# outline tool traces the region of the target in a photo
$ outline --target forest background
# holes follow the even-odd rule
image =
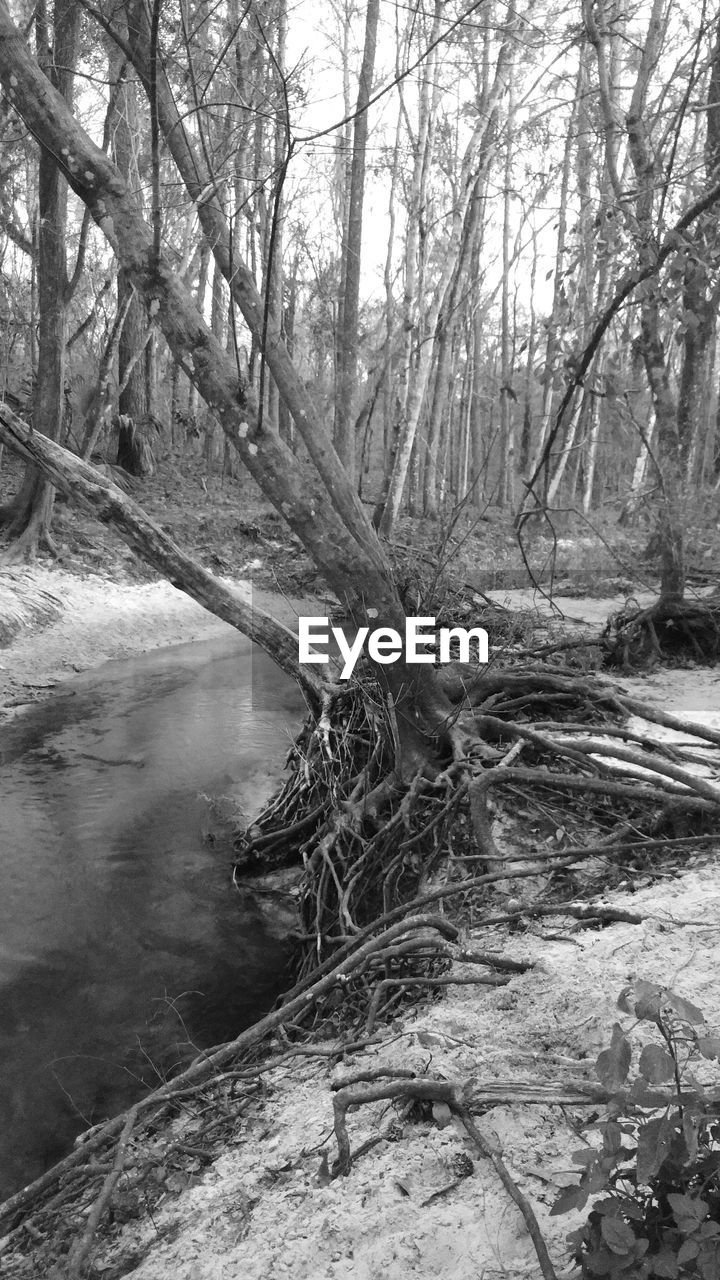
[[[346,476],[386,538],[408,517],[421,520],[410,540],[437,547],[452,529],[488,567],[508,559],[517,513],[540,506],[546,519],[525,525],[525,544],[541,530],[540,565],[557,534],[601,532],[589,561],[607,563],[603,540],[662,551],[665,593],[682,594],[686,540],[695,559],[713,554],[720,464],[715,363],[718,268],[717,216],[711,197],[720,162],[718,17],[704,4],[691,15],[672,4],[531,5],[261,4],[95,7],[68,2],[14,13],[47,76],[121,174],[167,268],[181,282],[257,409],[259,434],[272,434],[305,462],[302,415],[332,437]],[[47,140],[40,152],[15,111],[10,67],[2,121],[2,395],[27,422],[134,490],[178,536],[197,550],[213,524],[215,566],[233,570],[268,518],[217,410],[204,403],[191,364],[167,335],[151,286],[110,253],[95,212],[69,189],[57,162],[72,152]],[[33,467],[22,477],[5,455],[5,558],[24,558],[51,544],[52,491]],[[279,529],[270,515],[262,547],[271,560]],[[282,345],[286,359],[281,370],[269,350]],[[92,534],[83,552],[103,557]]]

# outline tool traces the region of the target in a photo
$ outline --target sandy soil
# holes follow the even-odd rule
[[[162,647],[220,636],[230,628],[165,580],[144,584],[91,573],[83,577],[60,569],[37,566],[24,572],[25,579],[57,599],[58,617],[41,630],[24,629],[8,647],[0,648],[0,707],[8,710],[38,698],[60,682],[111,659],[128,657]],[[241,591],[272,610],[290,626],[304,604],[253,587],[246,581],[233,583]]]
[[[94,1274],[128,1275],[140,1280],[270,1280],[290,1274],[297,1280],[407,1280],[525,1280],[538,1280],[541,1272],[523,1221],[488,1163],[473,1149],[460,1125],[442,1115],[396,1125],[394,1142],[382,1141],[359,1159],[347,1178],[329,1182],[323,1157],[334,1160],[331,1079],[352,1071],[401,1067],[460,1081],[543,1084],[593,1078],[592,1065],[616,1021],[631,1025],[615,1006],[620,991],[636,976],[668,985],[700,1006],[714,1031],[720,1027],[717,949],[720,939],[720,882],[713,851],[689,858],[686,871],[608,898],[641,914],[642,922],[590,930],[559,916],[510,934],[500,929],[467,938],[472,945],[530,961],[534,967],[502,988],[450,987],[444,1000],[420,1006],[380,1031],[378,1041],[331,1072],[327,1062],[296,1056],[263,1073],[263,1089],[239,1121],[235,1138],[209,1167],[197,1163],[180,1194],[168,1192],[151,1216],[128,1222],[95,1261]],[[106,658],[216,634],[224,627],[166,583],[118,586],[106,580],[35,570],[64,601],[61,617],[40,634],[22,637],[0,653],[0,700],[13,703]],[[478,1122],[533,1205],[560,1278],[576,1276],[564,1241],[581,1216],[549,1217],[560,1188],[578,1176],[571,1154],[584,1144],[576,1131],[588,1115],[582,1109],[512,1104],[493,1107]],[[667,710],[720,725],[720,675],[712,671],[661,672],[630,685],[636,696],[655,699]],[[348,1117],[352,1147],[378,1134],[395,1114],[389,1103],[360,1108]],[[176,1122],[171,1138],[202,1146],[202,1116]],[[458,1181],[452,1162],[462,1152],[471,1157],[475,1171]],[[457,976],[472,971],[458,963]]]
[[[609,1040],[613,1022],[632,1023],[615,1008],[620,991],[636,976],[665,984],[700,1005],[711,1027],[720,1025],[717,950],[720,933],[720,880],[711,859],[700,859],[679,879],[611,899],[642,915],[641,925],[615,924],[598,932],[574,927],[559,916],[510,939],[499,931],[468,940],[533,962],[535,967],[498,990],[457,986],[441,1003],[420,1007],[383,1033],[383,1041],[335,1069],[300,1058],[264,1074],[263,1101],[250,1107],[235,1141],[181,1196],[169,1196],[148,1222],[128,1225],[115,1245],[103,1255],[101,1267],[144,1254],[143,1260],[120,1273],[141,1280],[227,1280],[270,1280],[288,1274],[299,1280],[394,1280],[444,1278],[448,1280],[537,1280],[541,1272],[521,1215],[506,1195],[489,1163],[477,1155],[458,1122],[402,1121],[392,1143],[384,1141],[359,1159],[346,1179],[327,1182],[321,1156],[333,1157],[331,1077],[357,1070],[409,1068],[457,1081],[545,1084],[593,1077],[592,1062]],[[587,1117],[587,1109],[504,1104],[489,1111],[478,1122],[534,1208],[560,1278],[578,1275],[566,1250],[566,1234],[582,1222],[580,1213],[551,1218],[549,1211],[561,1188],[578,1177],[571,1155],[585,1144],[575,1131]],[[387,1102],[352,1112],[348,1123],[353,1147],[385,1129],[395,1113]],[[475,1163],[473,1175],[456,1182],[452,1160],[463,1152]],[[186,1142],[201,1141],[202,1122],[185,1128]]]

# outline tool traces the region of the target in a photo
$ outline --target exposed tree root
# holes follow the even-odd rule
[[[218,1094],[229,1097],[226,1082],[232,1084],[235,1073],[226,1070],[282,1026],[307,1014],[321,997],[339,984],[341,988],[356,969],[364,967],[372,957],[416,931],[435,931],[446,940],[456,940],[459,931],[443,917],[424,914],[399,921],[375,934],[370,929],[353,951],[325,969],[312,984],[301,983],[285,997],[285,1003],[229,1043],[198,1057],[185,1071],[146,1096],[128,1112],[91,1129],[67,1157],[0,1206],[0,1224],[7,1233],[0,1241],[0,1255],[8,1255],[21,1245],[29,1222],[31,1239],[41,1223],[44,1234],[69,1232],[71,1248],[68,1276],[76,1275],[90,1252],[95,1232],[107,1210],[124,1165],[129,1137],[134,1130],[135,1141],[147,1140],[168,1110],[208,1093],[217,1105]],[[83,1224],[79,1241],[72,1242],[79,1225]],[[10,1274],[9,1262],[4,1261],[3,1274]],[[67,1218],[67,1203],[72,1202],[72,1215]],[[100,1178],[103,1184],[98,1192],[96,1185]]]
[[[346,1176],[350,1171],[352,1160],[346,1120],[348,1108],[383,1100],[401,1100],[443,1102],[460,1118],[474,1145],[483,1157],[491,1162],[506,1190],[521,1212],[536,1252],[544,1280],[558,1280],[532,1207],[515,1182],[500,1155],[484,1137],[472,1119],[472,1086],[470,1082],[455,1083],[426,1076],[411,1077],[407,1072],[397,1072],[389,1079],[384,1071],[369,1080],[367,1073],[337,1086],[333,1101],[335,1134],[338,1148],[338,1156],[335,1172]],[[587,1095],[577,1090],[573,1096],[575,1102],[588,1103]]]
[[[714,663],[720,655],[720,599],[709,598],[702,601],[679,601],[661,602],[645,610],[631,604],[610,618],[603,633],[602,642],[606,665],[627,668],[652,665],[663,659],[689,659],[703,663]]]
[[[67,1273],[68,1280],[77,1280],[82,1275],[86,1261],[93,1245],[96,1231],[108,1207],[125,1165],[130,1138],[137,1119],[138,1107],[133,1107],[126,1115],[124,1125],[117,1144],[111,1169],[103,1181],[101,1189],[90,1211],[84,1231],[71,1248],[68,1260]]]
[[[356,688],[336,690],[323,709],[322,730],[308,722],[291,759],[292,773],[283,791],[240,842],[238,870],[297,859],[304,867],[301,909],[302,974],[308,974],[339,946],[407,900],[423,900],[423,891],[438,877],[446,884],[475,859],[489,874],[488,886],[515,878],[513,853],[542,862],[544,873],[564,872],[589,849],[608,861],[629,832],[648,839],[692,834],[677,828],[681,814],[697,825],[693,835],[703,836],[702,822],[720,813],[720,785],[696,773],[697,753],[692,748],[655,742],[624,724],[630,713],[682,727],[688,735],[719,743],[720,734],[664,716],[596,680],[542,670],[473,672],[471,680],[452,670],[444,683],[457,702],[457,717],[444,728],[445,762],[435,740],[434,766],[418,771],[408,785],[400,784],[393,768],[396,729],[381,713],[379,691]],[[513,823],[520,806],[526,832],[530,816],[540,832],[563,831],[563,841],[535,840],[533,849],[520,837],[510,858],[498,843],[498,824]],[[384,980],[437,976],[437,953],[430,967],[386,971]],[[542,716],[540,729],[527,722],[529,714]],[[426,959],[416,949],[415,962]]]
[[[414,992],[434,993],[454,981],[497,986],[524,966],[511,956],[495,957],[461,944],[457,927],[435,909],[453,901],[455,918],[472,922],[473,935],[487,925],[561,913],[588,926],[620,920],[638,924],[643,916],[592,902],[614,862],[651,858],[673,849],[677,858],[705,842],[720,817],[720,785],[694,772],[698,746],[659,745],[625,724],[630,713],[680,729],[692,739],[719,746],[720,733],[669,718],[597,681],[561,670],[493,671],[451,672],[444,678],[445,693],[451,690],[456,710],[427,736],[427,760],[405,781],[397,765],[402,748],[396,710],[377,685],[336,687],[325,692],[317,718],[309,718],[290,754],[288,781],[239,842],[237,875],[295,860],[304,867],[300,901],[298,979],[279,1007],[230,1043],[201,1056],[187,1070],[138,1103],[132,1112],[93,1129],[67,1158],[0,1208],[7,1232],[0,1251],[15,1258],[36,1234],[69,1233],[68,1277],[81,1275],[114,1194],[136,1176],[130,1165],[152,1165],[142,1153],[163,1118],[177,1108],[207,1102],[215,1114],[236,1115],[249,1101],[260,1066],[247,1065],[247,1057],[272,1035],[281,1035],[286,1047],[315,1052],[314,1036],[364,1042],[382,1017]],[[456,960],[488,967],[486,975],[447,972]],[[452,1103],[464,1122],[474,1103],[459,1092]],[[523,902],[509,898],[526,883],[533,887]],[[391,1096],[412,1096],[409,1082]],[[428,1097],[426,1081],[416,1086]]]

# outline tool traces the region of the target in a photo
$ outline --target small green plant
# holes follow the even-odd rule
[[[720,1060],[720,1038],[709,1034],[701,1010],[672,991],[639,979],[620,996],[619,1009],[655,1026],[660,1043],[646,1044],[640,1052],[636,1077],[629,1081],[633,1050],[627,1032],[616,1022],[610,1046],[599,1055],[595,1068],[599,1079],[612,1096],[603,1117],[594,1124],[601,1134],[601,1145],[584,1148],[572,1158],[584,1167],[578,1184],[565,1189],[552,1208],[553,1215],[584,1208],[590,1196],[606,1193],[595,1201],[584,1226],[568,1237],[584,1277],[594,1280],[673,1280],[687,1277],[720,1280],[720,1087],[699,1081],[692,1071],[703,1061]]]

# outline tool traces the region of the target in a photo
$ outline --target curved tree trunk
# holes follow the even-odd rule
[[[237,245],[232,251],[230,228],[215,190],[215,183],[200,150],[192,148],[161,64],[158,63],[156,93],[159,127],[191,199],[197,202],[199,220],[206,240],[230,288],[232,297],[257,342],[262,340],[264,328],[264,306],[252,273],[240,255]],[[302,378],[293,364],[276,322],[271,315],[266,338],[264,355],[269,370],[304,442],[327,492],[332,493],[334,509],[353,539],[358,539],[369,559],[377,562],[380,555],[378,539],[367,521],[355,487],[349,480]],[[149,27],[145,5],[133,1],[130,7],[130,35],[134,64],[146,87],[151,84]],[[148,296],[152,296],[152,283],[146,279]]]
[[[22,37],[13,24],[5,0],[0,0],[0,81],[35,137],[64,160],[67,177],[79,197],[86,203],[163,332],[170,349],[205,399],[260,487],[295,532],[357,625],[388,626],[404,632],[405,614],[386,559],[354,493],[351,519],[347,501],[347,478],[335,455],[319,450],[320,462],[335,475],[334,456],[342,483],[337,492],[314,470],[297,458],[276,433],[259,430],[255,404],[236,367],[203,320],[186,289],[155,248],[154,237],[115,166],[89,138],[33,60]],[[430,666],[398,662],[378,667],[378,673],[394,701],[402,745],[402,774],[411,776],[432,751],[432,735],[446,729],[451,710]]]
[[[51,477],[56,487],[96,518],[115,529],[133,550],[204,607],[236,628],[267,650],[276,662],[317,702],[320,697],[320,686],[313,669],[298,662],[297,638],[293,632],[235,589],[223,583],[181,550],[172,540],[134,501],[109,479],[56,443],[36,434],[3,403],[0,407],[0,439],[34,466],[42,467],[44,477]]]

